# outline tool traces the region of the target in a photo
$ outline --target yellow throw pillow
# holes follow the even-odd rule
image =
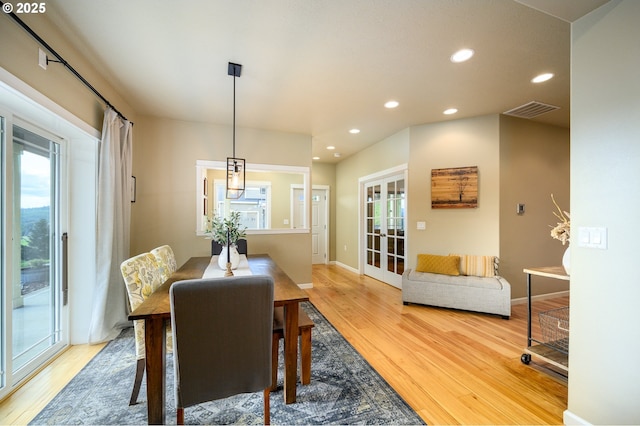
[[[450,254],[450,256],[459,256],[460,262],[459,272],[463,275],[469,275],[483,277],[494,277],[496,274],[495,256],[487,256],[465,255]]]
[[[452,275],[456,276],[460,275],[459,268],[460,256],[446,256],[427,254],[419,254],[416,269],[417,272],[425,272]]]

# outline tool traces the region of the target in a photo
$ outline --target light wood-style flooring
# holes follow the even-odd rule
[[[337,266],[316,266],[313,270],[313,288],[308,290],[311,301],[335,327],[367,360],[422,418],[429,425],[454,424],[562,424],[562,416],[567,404],[567,380],[556,374],[548,373],[532,363],[528,366],[521,363],[520,358],[526,345],[526,303],[513,306],[511,319],[504,320],[496,316],[414,305],[403,306],[400,290],[370,278],[349,272]],[[568,305],[568,297],[534,301],[534,319],[538,312]],[[534,337],[540,332],[535,320]]]
[[[64,387],[106,344],[98,345],[78,345],[70,347],[37,373],[31,380],[0,402],[0,425],[27,425]]]
[[[450,424],[562,424],[562,415],[567,403],[567,380],[532,364],[528,366],[521,363],[520,357],[526,344],[526,304],[513,306],[511,320],[504,320],[495,316],[413,305],[403,306],[400,290],[370,278],[356,274],[337,266],[313,265],[313,288],[307,290],[311,301],[335,327],[429,425]],[[27,384],[0,404],[0,424],[27,424],[101,347],[84,345],[71,348]],[[535,301],[533,313],[568,305],[568,297]],[[539,332],[534,321],[534,336]]]

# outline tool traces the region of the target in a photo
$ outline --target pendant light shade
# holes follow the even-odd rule
[[[245,159],[231,157],[227,157],[227,173],[226,198],[231,199],[237,199],[241,197],[245,189]]]
[[[239,199],[243,195],[245,188],[245,159],[237,158],[235,152],[236,126],[236,89],[235,85],[236,77],[240,77],[241,73],[242,65],[229,62],[228,67],[228,75],[233,76],[233,157],[227,157],[226,197],[228,199]]]

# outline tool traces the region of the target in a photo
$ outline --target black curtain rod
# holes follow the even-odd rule
[[[109,107],[113,109],[121,118],[128,121],[126,117],[119,111],[99,92],[81,75],[48,44],[13,12],[7,14],[26,31],[30,35],[44,48],[54,56],[56,57],[57,61],[62,64],[77,78],[98,97]],[[0,7],[4,6],[4,2],[0,1]],[[48,57],[46,62],[49,62]],[[131,122],[132,126],[133,122]]]

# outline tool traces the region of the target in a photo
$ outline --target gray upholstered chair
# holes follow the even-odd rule
[[[274,282],[272,277],[265,275],[254,275],[222,278],[187,280],[174,283],[170,290],[171,316],[174,344],[175,393],[178,424],[184,424],[184,408],[208,401],[225,398],[240,393],[263,391],[265,425],[270,422],[269,402],[271,381],[271,367]]]

